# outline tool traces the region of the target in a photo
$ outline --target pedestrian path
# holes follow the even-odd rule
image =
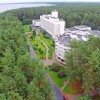
[[[45,42],[42,40],[41,39],[37,34],[37,36],[42,43],[46,48],[46,60],[42,60],[42,62],[43,62],[45,66],[53,64],[55,60],[55,55],[54,53],[52,59],[48,59],[48,53],[49,49]]]
[[[48,47],[42,39],[41,41],[41,38],[37,35],[38,38],[46,48],[46,60],[48,60],[48,52],[49,48]]]
[[[65,88],[69,81],[68,79],[67,82],[66,80],[63,86],[62,86],[61,90],[63,93],[64,88]]]

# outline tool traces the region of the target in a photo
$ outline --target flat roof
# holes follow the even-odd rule
[[[55,21],[65,21],[62,19],[54,17],[51,15],[42,15],[43,17],[49,20],[49,19],[53,19]]]
[[[88,32],[99,37],[100,37],[100,31],[96,30],[89,30],[85,31]]]
[[[71,40],[71,39],[70,35],[62,35],[64,36],[60,36],[58,37],[58,41],[59,43],[65,45],[63,46],[68,46]]]
[[[74,27],[70,27],[72,28],[65,28],[68,30],[73,31],[77,31],[80,30]]]
[[[40,22],[40,19],[35,19],[31,21]]]
[[[84,36],[80,34],[81,35],[77,34],[79,35],[75,34],[65,34],[65,33],[62,35],[58,35],[55,41],[62,45],[64,45],[66,48],[68,46],[72,39],[80,40],[87,41],[88,37],[89,36]]]
[[[72,39],[80,40],[85,41],[87,41],[89,36],[90,35],[94,35],[98,37],[100,37],[100,31],[96,30],[86,30],[84,31],[76,32],[74,33],[68,32],[61,35],[59,35],[57,36],[55,41],[62,45],[64,45],[66,48],[68,46]],[[84,33],[84,34],[83,35],[83,33]],[[88,34],[89,33],[91,34]]]
[[[78,25],[80,26],[75,26],[73,27],[84,28],[91,28],[89,26],[83,25]]]

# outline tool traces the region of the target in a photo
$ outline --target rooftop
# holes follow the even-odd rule
[[[100,31],[96,30],[88,30],[87,32],[96,36],[100,37]]]
[[[62,35],[58,35],[55,40],[56,42],[67,47],[72,39],[80,40],[85,41],[87,41],[89,36],[90,35],[94,35],[98,37],[100,37],[100,31],[96,30],[87,30],[81,31],[83,30],[77,31],[76,30],[78,29],[74,27],[70,28],[66,28],[71,30],[69,31],[71,32],[67,32],[67,31],[63,34]],[[72,31],[76,31],[76,32],[73,33]],[[89,26],[85,26],[83,27],[87,27]],[[83,25],[82,24],[82,26],[83,26]]]
[[[62,35],[58,35],[55,41],[62,45],[66,46],[67,47],[71,41],[73,39],[87,41],[88,40],[88,36],[84,36],[80,34],[64,34]]]
[[[58,37],[58,43],[59,43],[65,46],[68,46],[71,40],[71,39],[70,35],[66,35],[64,33],[62,37],[61,35],[59,36]]]
[[[70,27],[72,28],[66,28],[66,30],[75,31],[76,31],[80,30],[74,27]]]
[[[66,31],[72,31],[70,32],[76,31],[87,30],[91,30],[91,27],[85,25],[81,25],[79,26],[75,26],[70,28],[66,28]]]
[[[49,14],[49,16],[47,15],[43,16],[48,20],[51,20],[56,22],[59,21],[63,21],[63,19],[58,18],[50,16]]]
[[[73,27],[80,28],[91,28],[89,26],[83,25],[78,25],[80,26],[75,26]]]
[[[35,19],[31,21],[40,22],[40,19]]]

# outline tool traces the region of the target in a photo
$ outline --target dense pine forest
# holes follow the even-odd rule
[[[60,4],[55,6],[43,7],[37,7],[29,8],[25,8],[14,10],[8,11],[4,13],[13,13],[11,14],[17,17],[18,17],[19,20],[23,22],[23,24],[31,24],[32,19],[37,19],[41,16],[39,15],[46,14],[47,14],[51,12],[51,11],[56,9],[59,13],[59,18],[61,18],[65,20],[66,22],[66,27],[71,27],[76,25],[80,25],[82,24],[87,25],[91,27],[95,30],[96,29],[100,30],[100,4],[96,4],[98,3],[94,4],[90,3],[84,4],[78,3],[80,4],[76,3],[74,5],[74,3],[72,4],[68,3],[70,4],[66,4],[60,5]]]
[[[28,52],[28,46],[24,35],[24,31],[21,23],[17,18],[12,16],[8,14],[0,15],[0,100],[54,100],[54,96],[52,91],[52,87],[48,80],[45,76],[46,75],[44,67],[42,63],[37,59],[33,59],[29,53]]]
[[[66,51],[65,57],[66,59],[67,66],[69,66],[69,67],[66,71],[67,75],[71,81],[76,81],[76,83],[82,84],[81,88],[83,89],[85,94],[90,94],[90,96],[93,92],[93,90],[95,90],[100,91],[100,37],[98,37],[90,36],[88,41],[86,42],[82,41],[78,41],[74,40],[70,43],[70,48],[73,48],[69,51]],[[78,80],[80,81],[77,81]]]
[[[55,100],[55,98],[53,90],[52,85],[49,81],[45,68],[42,62],[38,59],[32,58],[30,52],[28,43],[24,33],[23,25],[29,25],[31,24],[33,19],[39,19],[41,14],[47,14],[51,13],[51,11],[56,9],[59,13],[59,18],[63,19],[66,23],[66,27],[71,27],[77,25],[87,25],[91,27],[92,29],[96,30],[100,30],[100,4],[61,4],[53,6],[45,7],[21,8],[21,9],[10,10],[0,14],[0,100]],[[100,81],[100,38],[96,38],[91,36],[88,42],[84,42],[72,41],[70,45],[70,46],[73,50],[65,53],[67,54],[65,56],[66,58],[67,67],[68,65],[70,67],[66,72],[69,79],[74,80],[79,80],[82,84],[82,88],[86,94],[90,94],[92,89],[95,89],[99,91],[100,91],[100,88],[98,89]]]

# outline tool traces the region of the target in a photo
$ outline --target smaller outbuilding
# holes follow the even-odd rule
[[[36,26],[36,27],[40,26],[40,19],[34,19],[36,20],[32,20],[32,26]]]

